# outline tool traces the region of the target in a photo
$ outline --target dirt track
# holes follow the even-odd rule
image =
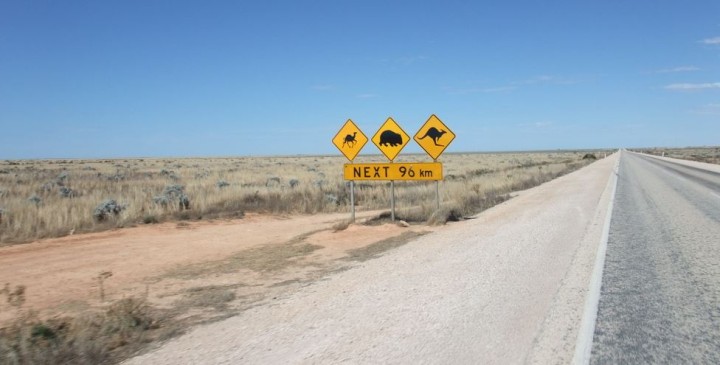
[[[128,296],[147,296],[152,305],[169,306],[181,296],[184,289],[241,282],[254,297],[249,301],[261,300],[261,290],[253,287],[304,280],[315,271],[330,268],[332,261],[345,255],[346,251],[401,234],[409,229],[393,225],[371,226],[352,226],[344,231],[333,233],[332,226],[347,218],[347,214],[326,215],[287,217],[276,217],[249,215],[242,219],[226,221],[169,223],[142,226],[99,233],[71,236],[0,248],[0,284],[9,283],[11,288],[23,284],[26,288],[26,301],[21,310],[33,309],[45,316],[80,313],[86,309],[102,305],[97,277],[102,271],[113,274],[103,282],[106,303]],[[305,243],[318,246],[308,255],[288,260],[303,260],[300,270],[265,270],[261,267],[254,270],[239,270],[241,278],[216,271],[215,267],[234,254],[257,247],[284,247],[303,237]],[[0,306],[0,323],[16,317],[18,310],[3,302]],[[198,276],[190,279],[182,277],[182,271],[192,269]],[[359,217],[370,216],[378,212],[359,213]],[[299,263],[291,261],[284,264]]]

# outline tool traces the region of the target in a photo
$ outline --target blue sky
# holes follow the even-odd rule
[[[433,112],[458,135],[447,152],[659,146],[719,145],[720,135],[720,1],[613,0],[593,1],[362,1],[325,0],[299,1],[65,1],[1,0],[0,9],[0,158],[60,158],[340,154],[329,141],[349,117],[369,136],[391,115],[411,136]],[[374,146],[368,144],[361,154],[379,153]],[[412,142],[404,151],[417,153],[421,149]]]

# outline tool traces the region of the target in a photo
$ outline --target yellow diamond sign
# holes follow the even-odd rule
[[[419,130],[415,135],[414,139],[427,153],[431,157],[435,160],[440,156],[447,147],[454,139],[455,135],[438,117],[433,114]]]
[[[410,137],[402,129],[392,118],[388,118],[372,138],[373,142],[390,161],[393,161],[395,158],[409,141]]]
[[[347,158],[352,162],[362,148],[367,143],[368,139],[360,129],[356,126],[352,120],[348,119],[347,121],[333,139],[332,142],[343,154]]]

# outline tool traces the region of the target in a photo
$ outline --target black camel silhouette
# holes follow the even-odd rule
[[[355,138],[357,133],[355,130],[352,135],[348,134],[345,137],[343,143],[343,147],[346,143],[350,148],[354,147],[356,140]]]

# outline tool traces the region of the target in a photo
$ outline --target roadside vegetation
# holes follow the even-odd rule
[[[648,154],[673,158],[716,164],[720,164],[720,147],[714,146],[716,147],[698,147],[676,148],[655,148],[635,149],[635,151]]]
[[[241,218],[245,212],[276,214],[311,214],[349,211],[349,190],[341,175],[344,158],[337,156],[312,157],[218,158],[90,160],[36,160],[0,161],[0,245],[27,242],[38,239],[168,221],[225,218]],[[531,187],[583,166],[593,160],[583,158],[587,152],[560,152],[473,154],[447,154],[442,157],[445,179],[440,185],[442,209],[436,210],[434,182],[397,182],[396,187],[396,200],[403,219],[413,222],[441,223],[447,220],[472,214],[507,198],[507,193]],[[359,210],[385,209],[389,207],[390,188],[388,182],[358,182],[356,186],[356,205]],[[425,155],[401,155],[402,161],[428,161]],[[383,161],[377,156],[360,156],[355,162]]]
[[[33,311],[22,311],[20,317],[5,327],[0,328],[0,364],[97,364],[115,362],[131,354],[150,342],[167,338],[173,334],[174,325],[164,323],[166,316],[163,312],[152,308],[143,299],[125,298],[108,305],[101,311],[89,312],[82,316],[45,319],[41,319]]]

